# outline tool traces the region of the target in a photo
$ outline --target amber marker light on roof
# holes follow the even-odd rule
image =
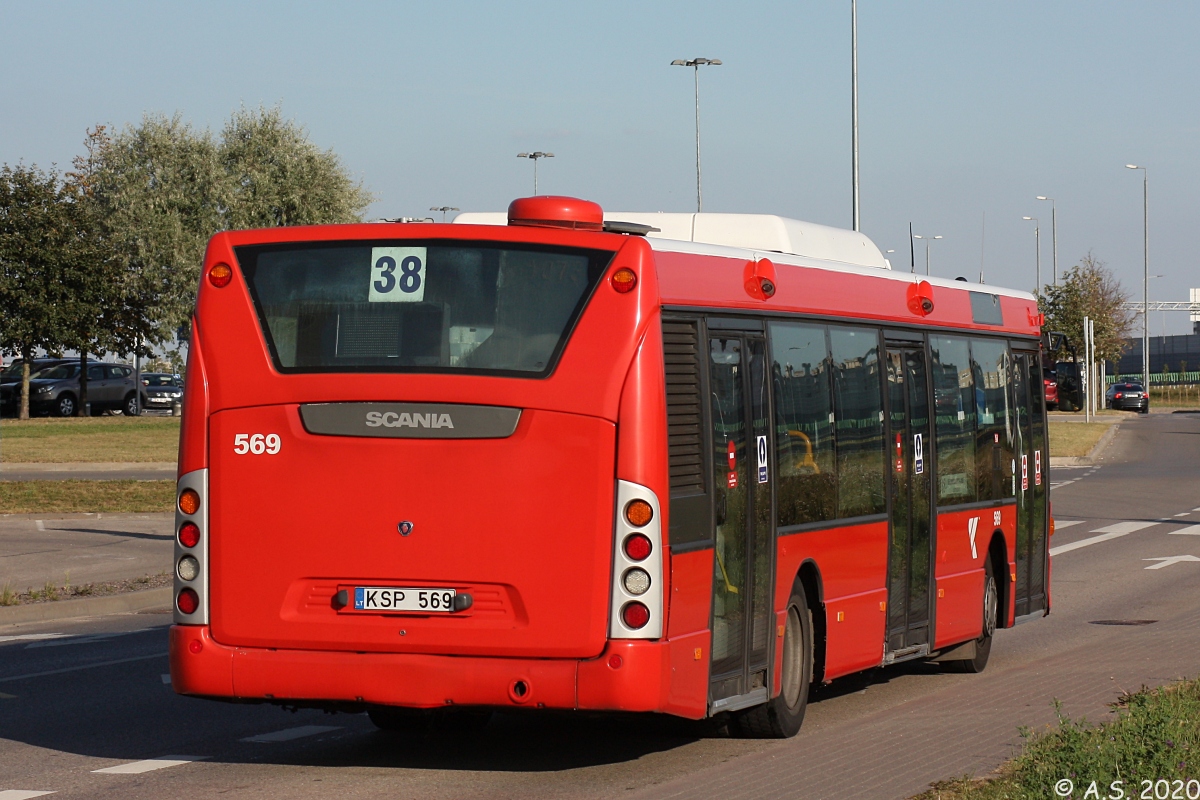
[[[611,276],[610,280],[613,287],[618,293],[628,293],[637,285],[637,277],[633,270],[626,268],[620,268]]]
[[[180,495],[178,503],[181,511],[188,516],[193,515],[200,509],[200,499],[198,493],[191,489],[186,489]]]
[[[222,288],[228,285],[232,279],[232,270],[230,266],[223,263],[219,263],[210,269],[208,276],[209,281],[215,288]]]

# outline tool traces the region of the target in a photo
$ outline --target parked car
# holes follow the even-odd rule
[[[22,379],[24,359],[16,358],[0,372],[0,385],[12,383],[19,383]],[[78,359],[44,357],[46,358],[34,358],[31,363],[31,375],[44,368],[70,362]]]
[[[1057,376],[1053,370],[1047,369],[1043,369],[1044,383],[1044,390],[1045,402],[1047,410],[1056,410],[1059,404]]]
[[[1134,383],[1124,383],[1118,382],[1109,387],[1105,395],[1105,407],[1120,410],[1135,410],[1141,413],[1148,413],[1149,407],[1149,396],[1142,385]]]
[[[171,409],[174,403],[182,401],[182,389],[178,375],[163,373],[141,373],[143,387],[142,398],[142,405],[144,409]]]
[[[79,361],[71,361],[41,369],[30,378],[30,415],[55,415],[64,417],[75,416],[80,396]],[[126,365],[88,362],[88,399],[93,415],[108,410],[117,410],[131,415],[136,413],[135,386],[132,368]],[[21,383],[0,385],[0,407],[6,411],[18,409],[21,392]]]

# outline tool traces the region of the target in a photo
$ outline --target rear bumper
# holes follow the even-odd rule
[[[656,711],[697,719],[706,714],[709,651],[707,631],[667,642],[623,640],[609,642],[603,654],[597,659],[523,659],[406,654],[292,650],[228,647],[212,640],[209,626],[173,625],[170,630],[170,666],[173,689],[180,694],[219,698],[276,702],[357,703],[427,708],[452,705],[622,711]],[[517,689],[518,681],[524,684],[524,693]]]
[[[1141,410],[1147,408],[1149,404],[1147,398],[1126,399],[1122,398],[1117,400],[1110,401],[1110,407],[1116,410]]]

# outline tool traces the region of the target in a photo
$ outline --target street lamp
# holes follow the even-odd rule
[[[442,207],[430,207],[430,210],[435,212],[440,211],[443,215],[443,222],[447,221],[446,220],[446,213],[452,211],[457,213],[460,209],[456,207],[440,206]]]
[[[926,245],[926,272],[927,276],[930,275],[930,246],[932,241],[944,239],[941,235],[930,236],[914,235],[914,239],[921,239],[925,241]]]
[[[1043,196],[1037,196],[1036,200],[1049,201],[1052,205],[1052,239],[1053,283],[1057,286],[1057,247],[1056,224],[1056,210],[1054,198]]]
[[[1040,291],[1042,287],[1040,267],[1040,223],[1038,219],[1030,216],[1023,216],[1022,219],[1035,222],[1035,234],[1036,262],[1036,273],[1037,277],[1036,284],[1035,293]]]
[[[1126,168],[1136,170],[1142,170],[1144,175],[1144,213],[1143,217],[1144,245],[1144,296],[1143,319],[1143,384],[1148,393],[1149,389],[1148,314],[1148,287],[1149,283],[1148,262],[1148,172],[1146,167],[1132,164],[1125,164]]]
[[[695,58],[688,60],[677,59],[671,62],[671,65],[690,67],[694,68],[695,118],[696,144],[697,205],[697,212],[702,211],[701,170],[700,147],[700,118],[698,86],[698,68],[703,65],[722,66],[722,61],[718,59]]]
[[[537,163],[539,159],[546,158],[550,158],[555,157],[553,153],[538,151],[523,153],[518,153],[516,157],[527,158],[533,162],[534,168],[534,196],[538,194],[537,182]]]

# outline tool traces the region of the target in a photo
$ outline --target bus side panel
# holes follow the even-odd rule
[[[710,664],[711,660],[709,624],[713,582],[713,549],[704,549],[671,555],[669,569],[671,586],[667,634],[670,651],[670,680],[665,712],[696,719],[706,716]]]
[[[793,583],[801,565],[810,558],[816,564],[822,581],[826,637],[826,650],[824,676],[826,680],[881,664],[885,629],[888,525],[886,519],[863,524],[785,535],[779,539],[775,605],[777,612],[785,611]]]
[[[1015,540],[1016,505],[1008,505],[939,513],[937,519],[937,550],[935,574],[937,594],[935,649],[976,638],[982,633],[982,603],[985,565],[994,531],[1001,530],[1007,543]],[[1008,575],[995,575],[997,583],[1008,580]],[[1008,609],[1002,609],[1001,623],[1007,618]]]
[[[198,321],[193,317],[186,368],[178,458],[178,476],[208,467],[207,434],[207,423],[209,412],[208,386]]]

